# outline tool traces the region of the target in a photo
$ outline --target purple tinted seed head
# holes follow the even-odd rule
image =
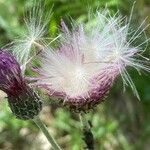
[[[50,96],[60,99],[63,103],[63,104],[68,106],[77,110],[86,110],[93,107],[96,104],[100,103],[104,99],[111,88],[114,81],[119,74],[121,76],[123,83],[123,87],[128,86],[132,88],[134,94],[139,98],[139,96],[135,86],[127,70],[127,67],[132,67],[138,71],[141,69],[150,72],[150,68],[146,64],[149,59],[144,57],[140,54],[145,51],[140,48],[145,42],[140,44],[136,46],[133,46],[140,37],[144,30],[145,29],[141,29],[142,25],[141,24],[137,31],[130,31],[130,22],[131,21],[127,22],[127,18],[117,15],[111,16],[109,12],[106,11],[102,12],[98,12],[94,16],[94,23],[91,27],[83,23],[77,26],[73,24],[73,28],[71,31],[62,21],[62,32],[60,38],[58,42],[59,48],[54,50],[51,48],[46,48],[42,53],[41,66],[38,71],[39,75],[40,75],[37,80],[36,85],[46,90]]]

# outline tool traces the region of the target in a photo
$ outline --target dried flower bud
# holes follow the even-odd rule
[[[28,86],[25,80],[22,75],[19,63],[16,60],[13,55],[5,51],[0,51],[0,90],[5,91],[3,92],[7,93],[9,105],[13,113],[17,118],[24,119],[33,119],[34,117],[34,116],[38,115],[42,108],[42,104],[39,98],[35,92]]]

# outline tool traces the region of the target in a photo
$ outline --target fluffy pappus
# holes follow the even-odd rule
[[[102,101],[112,86],[114,81],[118,75],[121,75],[124,85],[130,85],[135,95],[139,98],[137,91],[133,82],[129,74],[126,69],[127,66],[133,67],[139,71],[139,69],[143,69],[150,72],[150,67],[145,65],[149,59],[142,56],[141,54],[144,50],[141,49],[141,46],[148,41],[148,39],[140,44],[136,46],[132,46],[132,43],[138,39],[146,28],[142,29],[144,22],[142,23],[136,31],[130,29],[130,18],[127,23],[127,18],[117,14],[112,17],[108,11],[98,12],[94,17],[94,25],[91,27],[87,27],[84,23],[74,27],[71,32],[62,20],[62,31],[61,38],[59,42],[59,47],[56,51],[51,48],[43,51],[41,68],[37,69],[40,75],[36,84],[37,85],[47,90],[50,96],[52,96],[63,99],[64,104],[66,104],[77,109],[85,110]]]
[[[31,60],[38,52],[39,51],[43,49],[43,45],[46,45],[46,38],[44,38],[45,35],[47,30],[47,26],[50,21],[51,13],[51,9],[48,10],[50,11],[44,11],[46,10],[45,1],[40,1],[34,4],[35,6],[30,10],[25,13],[24,22],[25,27],[24,32],[15,39],[14,38],[13,45],[10,49],[16,57],[18,62],[22,65],[22,71],[24,72],[26,68],[26,66]]]

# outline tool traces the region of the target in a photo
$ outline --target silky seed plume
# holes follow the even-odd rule
[[[14,44],[11,49],[19,62],[22,66],[22,70],[25,71],[27,63],[30,61],[31,57],[36,54],[38,50],[43,48],[46,44],[46,42],[44,36],[45,35],[47,30],[47,26],[50,21],[51,13],[51,9],[48,11],[44,10],[46,9],[45,6],[44,2],[40,1],[32,8],[32,9],[27,12],[26,13],[24,19],[25,26],[25,30],[24,34],[19,36],[14,40]],[[38,48],[38,49],[36,48],[37,46]]]
[[[135,94],[139,99],[139,96],[135,86],[127,70],[127,66],[134,68],[139,71],[141,69],[145,70],[149,72],[150,70],[149,66],[146,65],[148,58],[142,57],[141,53],[145,51],[140,47],[150,39],[147,39],[143,42],[136,46],[133,46],[133,43],[142,36],[146,27],[142,28],[145,22],[144,20],[136,31],[130,27],[130,18],[128,23],[127,18],[121,16],[118,12],[112,17],[109,12],[105,10],[104,12],[97,12],[94,16],[94,25],[87,28],[86,24],[81,24],[77,26],[73,25],[72,31],[69,30],[66,24],[62,22],[62,31],[61,37],[58,43],[59,47],[58,49],[49,48],[43,52],[42,56],[41,67],[38,72],[40,76],[36,84],[40,87],[46,89],[50,96],[55,97],[62,100],[64,105],[68,105],[69,107],[74,108],[78,110],[86,110],[101,102],[107,94],[112,86],[116,78],[120,75],[122,76],[124,86],[130,86]]]

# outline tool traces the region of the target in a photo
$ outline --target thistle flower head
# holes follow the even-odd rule
[[[20,66],[19,64],[13,55],[5,51],[0,51],[0,90],[4,91],[7,94],[8,98],[9,105],[12,111],[15,115],[17,117],[21,119],[30,119],[34,118],[34,116],[38,115],[38,114],[42,108],[42,105],[40,100],[36,93],[29,87],[25,80],[22,76]]]
[[[16,95],[21,92],[24,86],[25,86],[25,82],[23,80],[21,73],[20,65],[19,64],[16,60],[12,55],[12,54],[9,53],[5,51],[0,51],[0,90],[2,90],[8,94],[15,95]]]
[[[86,25],[82,24],[70,31],[67,27],[63,21],[62,26],[63,31],[61,39],[59,48],[56,50],[47,50],[43,53],[42,66],[39,70],[39,73],[41,76],[37,82],[37,85],[46,89],[50,95],[64,100],[64,104],[66,104],[76,109],[80,109],[84,110],[91,107],[96,104],[102,101],[102,100],[106,95],[111,87],[115,78],[119,75],[121,75],[123,80],[124,85],[130,85],[136,95],[138,96],[136,89],[131,78],[126,70],[126,66],[132,66],[138,70],[141,68],[149,71],[149,68],[142,63],[145,62],[135,57],[140,55],[141,49],[138,48],[144,43],[142,43],[136,47],[131,46],[134,41],[140,36],[143,30],[140,32],[135,31],[129,39],[129,23],[123,24],[123,22],[127,19],[120,16],[116,17],[116,16],[113,17],[109,16],[109,13],[104,12],[102,13],[98,13],[95,17],[95,24],[87,30]]]

